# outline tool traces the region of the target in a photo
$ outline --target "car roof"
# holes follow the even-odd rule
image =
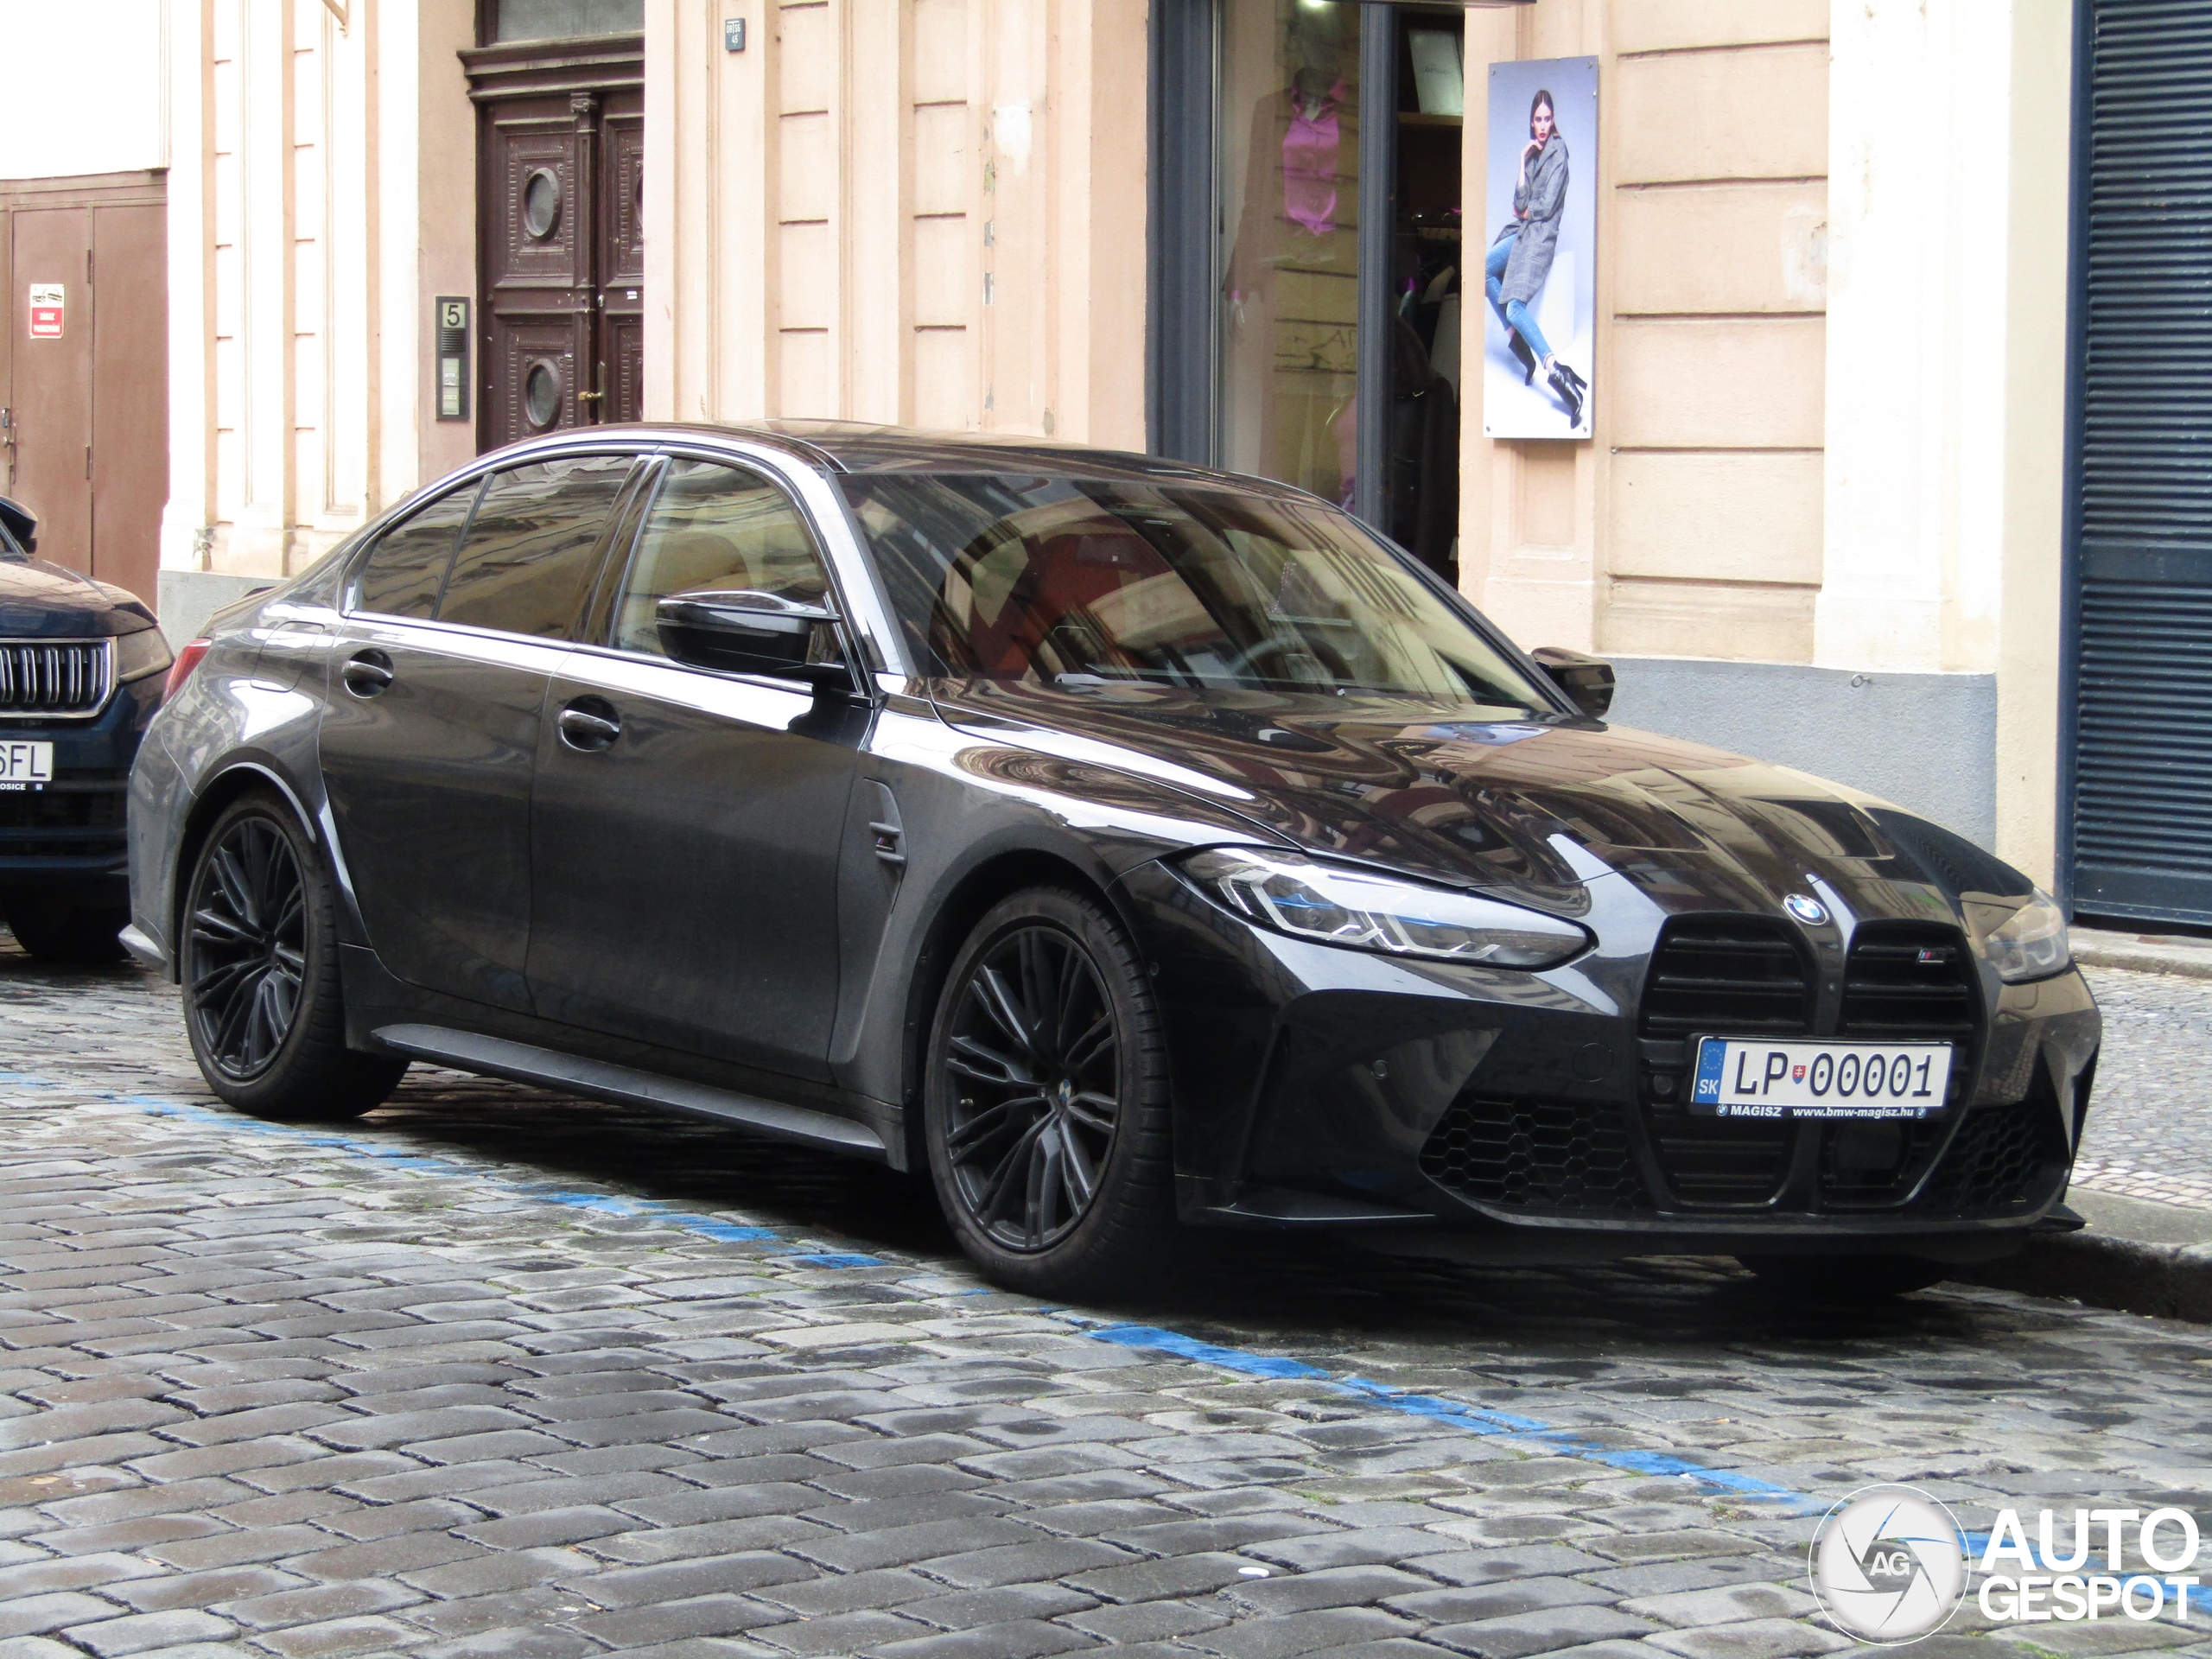
[[[690,437],[741,441],[768,445],[826,469],[849,474],[1001,473],[1018,469],[1049,476],[1248,489],[1272,495],[1295,496],[1304,493],[1270,480],[1236,474],[1170,459],[1029,436],[951,432],[831,420],[779,419],[752,423],[647,423],[563,429],[556,437],[571,442],[615,437],[667,441]]]

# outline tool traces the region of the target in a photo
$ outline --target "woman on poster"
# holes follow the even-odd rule
[[[1486,257],[1486,293],[1530,382],[1540,366],[1567,411],[1570,428],[1579,427],[1588,383],[1554,353],[1531,315],[1530,307],[1541,296],[1554,260],[1568,185],[1569,166],[1567,144],[1558,130],[1551,92],[1541,89],[1531,102],[1528,143],[1523,146],[1513,201],[1515,218],[1501,229]]]

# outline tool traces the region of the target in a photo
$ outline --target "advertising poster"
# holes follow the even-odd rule
[[[1591,377],[1594,339],[1595,228],[1598,91],[1596,59],[1588,57],[1494,63],[1490,66],[1486,150],[1485,310],[1483,388],[1484,432],[1494,438],[1580,439],[1591,436]]]

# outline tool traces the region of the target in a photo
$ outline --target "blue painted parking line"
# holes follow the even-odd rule
[[[1340,1376],[1303,1361],[1224,1347],[1156,1326],[1091,1323],[1062,1311],[1059,1316],[1092,1338],[1141,1351],[1165,1353],[1238,1373],[1274,1379],[1311,1381],[1327,1392],[1454,1427],[1473,1434],[1505,1437],[1549,1452],[1641,1474],[1689,1479],[1707,1487],[1773,1504],[1784,1514],[1817,1514],[1827,1507],[1822,1501],[1771,1482],[1701,1464],[1669,1452],[1607,1446],[1541,1421],[1441,1397],[1398,1389],[1356,1376]]]

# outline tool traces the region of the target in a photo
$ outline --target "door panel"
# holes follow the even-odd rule
[[[535,882],[529,978],[542,1016],[790,1076],[824,1081],[837,992],[836,868],[856,752],[842,733],[810,734],[816,703],[807,689],[699,672],[653,658],[593,652],[574,653],[555,677],[539,746],[531,839]],[[613,715],[620,734],[601,749],[579,750],[560,734],[557,713],[577,703]]]
[[[605,392],[604,418],[614,422],[642,419],[643,169],[645,148],[642,93],[617,91],[603,99],[600,148],[601,182],[600,289],[601,357],[606,366],[601,386]]]
[[[321,760],[339,836],[375,951],[390,973],[419,987],[522,1013],[531,1007],[524,976],[530,924],[529,798],[546,680],[566,647],[357,616],[340,631],[321,734]],[[350,685],[347,667],[363,658],[389,671],[390,683],[378,691],[372,677]]]
[[[92,337],[92,571],[99,580],[120,585],[152,605],[156,598],[160,521],[168,493],[167,404],[166,210],[157,205],[102,207],[92,210],[93,288],[100,301],[98,328]]]
[[[599,41],[575,49],[558,44],[532,50],[528,77],[516,75],[511,48],[485,48],[469,55],[480,102],[480,260],[483,278],[480,442],[486,449],[539,432],[575,425],[639,419],[642,414],[642,172],[644,149],[642,66]]]
[[[10,327],[16,340],[11,407],[14,410],[16,462],[15,497],[39,518],[39,556],[76,571],[92,573],[92,494],[89,484],[92,423],[93,315],[86,278],[90,249],[90,208],[17,208],[13,213],[14,280],[10,291]],[[63,338],[29,339],[29,289],[33,284],[60,284],[65,292]]]

